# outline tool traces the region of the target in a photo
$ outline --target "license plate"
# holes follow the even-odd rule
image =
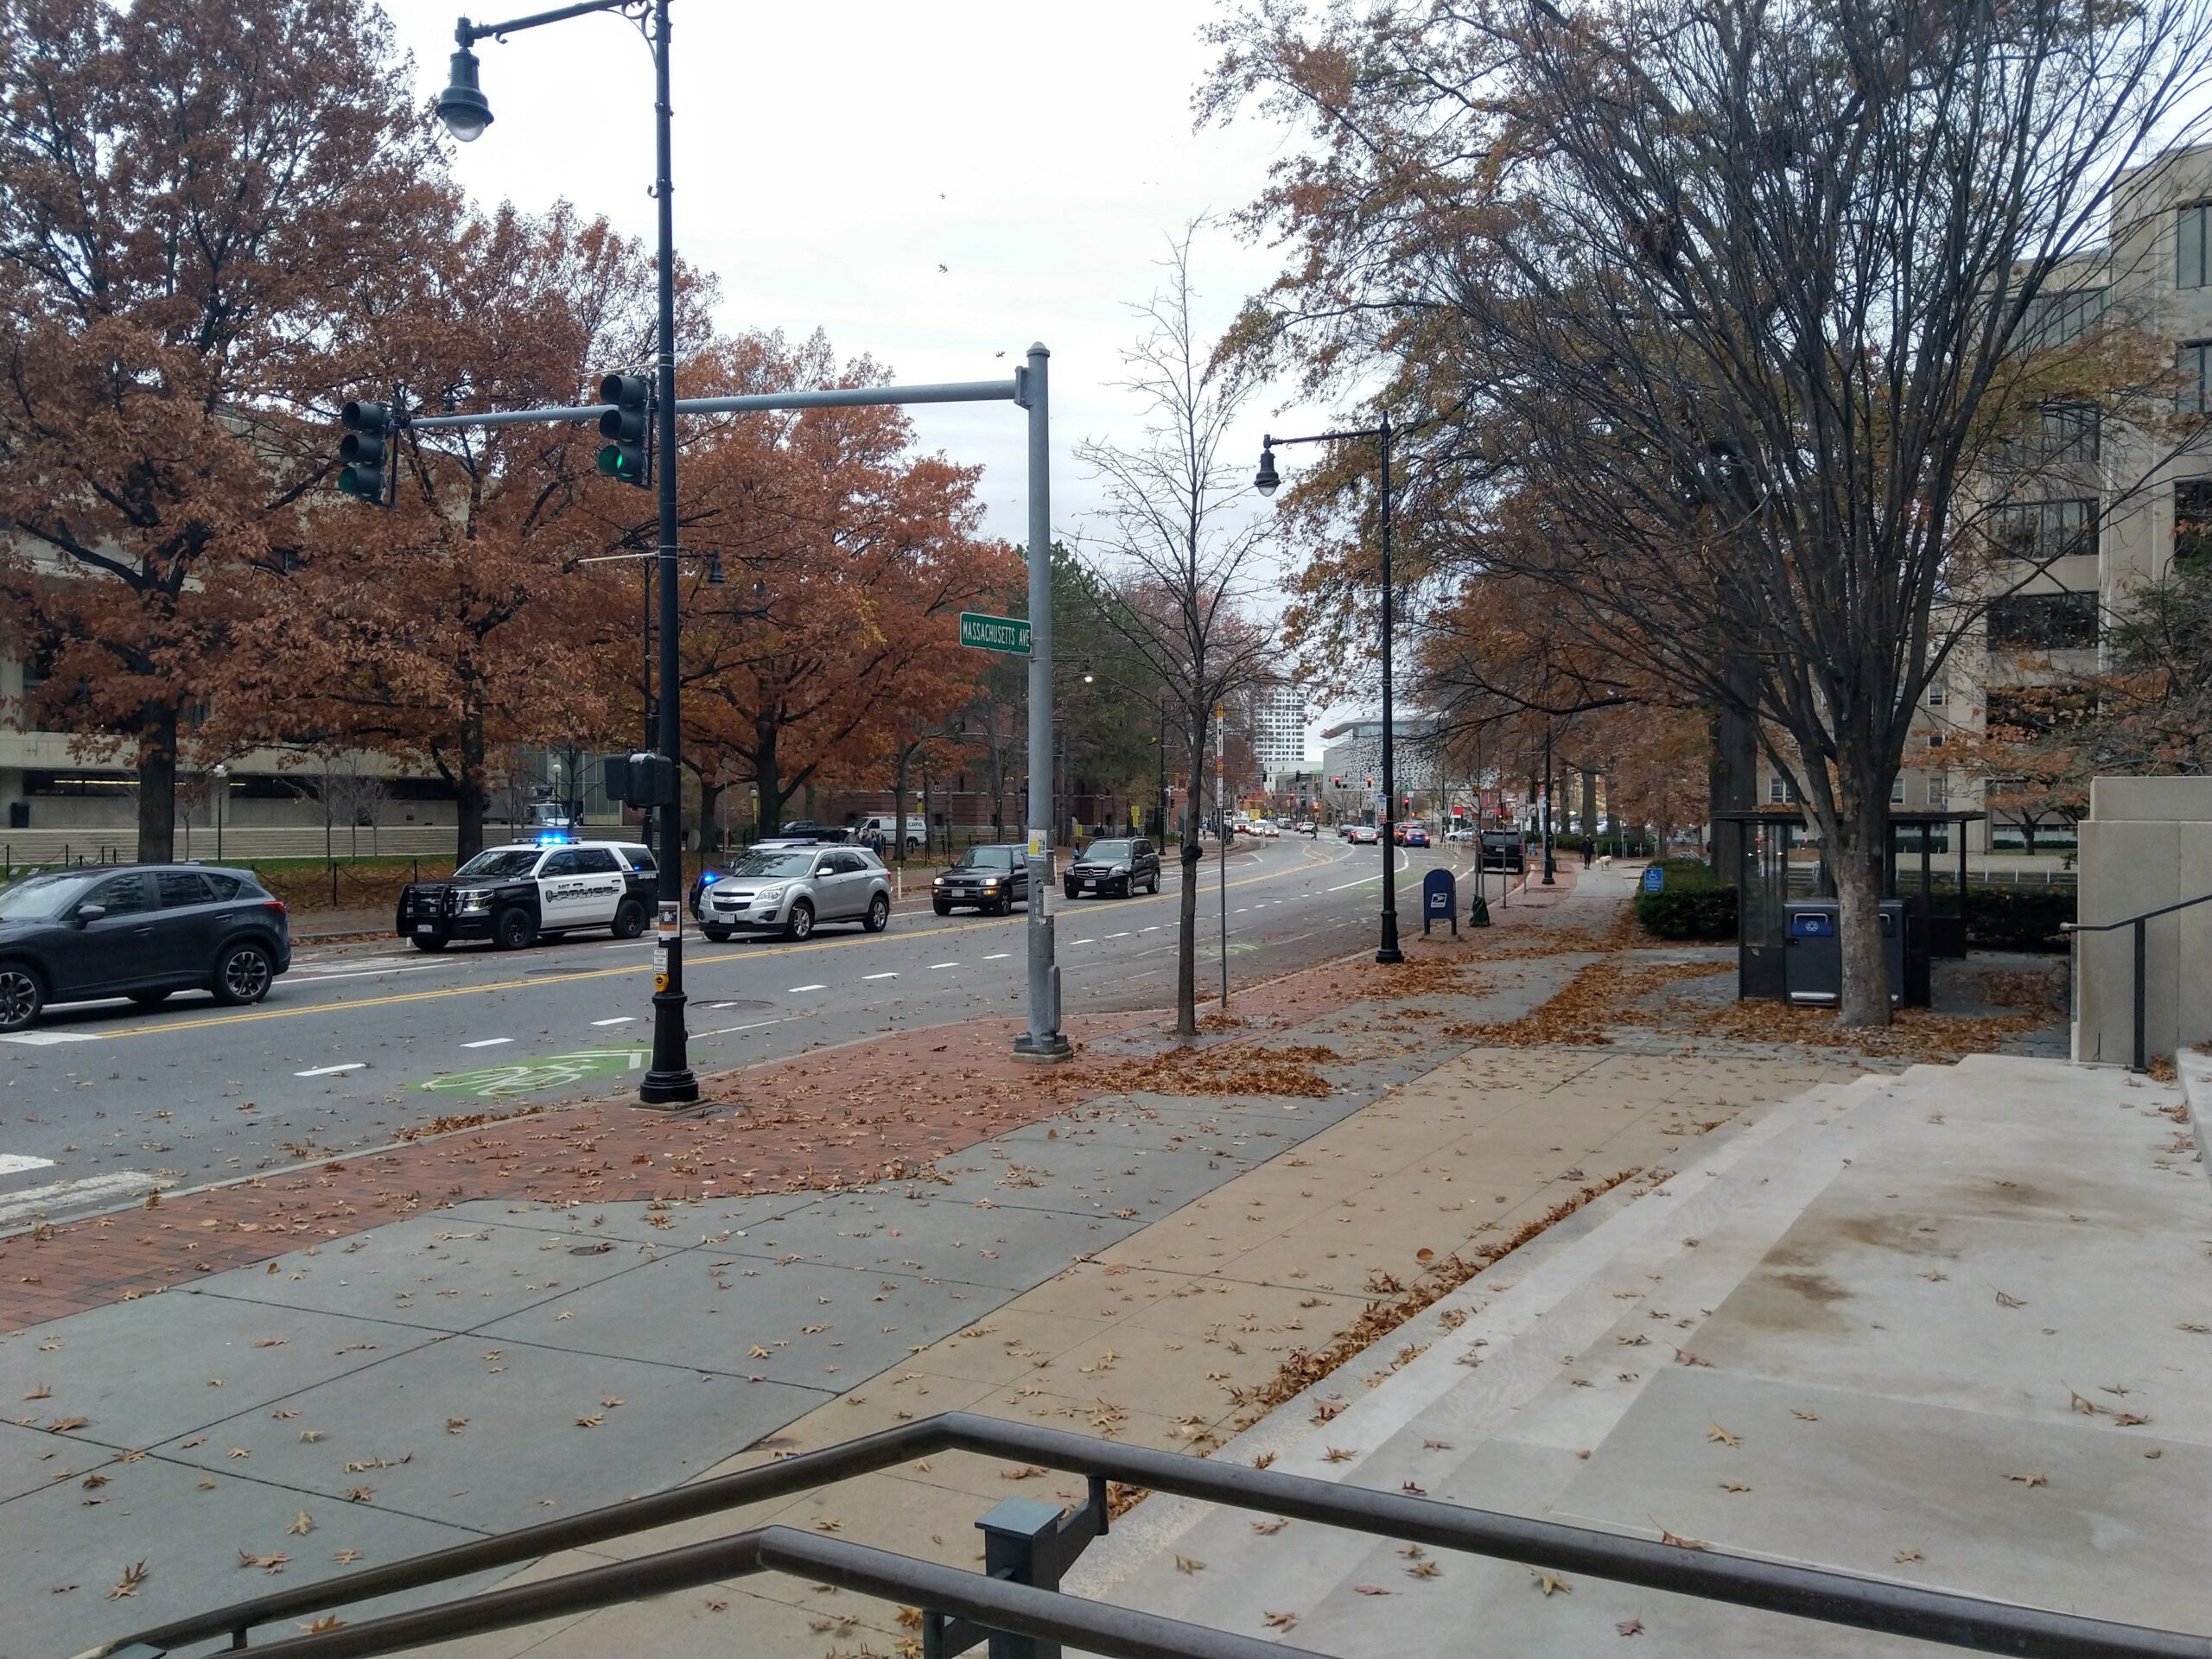
[[[1082,884],[1083,890],[1086,892],[1095,891],[1096,885],[1094,880],[1084,880]]]
[[[434,934],[436,931],[434,924],[418,924],[416,930],[418,934],[424,935]]]

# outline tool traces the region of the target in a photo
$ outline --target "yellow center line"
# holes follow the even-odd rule
[[[626,964],[610,968],[526,977],[334,1001],[254,1009],[194,1020],[166,1021],[116,1028],[98,1033],[103,1039],[158,1034],[267,1020],[402,1005],[518,989],[639,975],[642,964]],[[728,957],[699,957],[686,962],[687,973],[741,965],[769,957],[803,950],[811,953],[874,943],[883,936],[863,933],[843,938],[787,943]],[[993,918],[952,924],[931,930],[930,936],[1006,925],[1007,919]],[[1300,873],[1295,868],[1243,876],[1226,884],[1230,887]],[[1164,893],[1134,901],[1140,905],[1179,898],[1180,893]]]

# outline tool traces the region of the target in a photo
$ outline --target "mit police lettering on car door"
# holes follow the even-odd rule
[[[625,891],[623,876],[612,855],[595,849],[570,849],[550,855],[542,868],[537,882],[542,918],[548,925],[574,925],[588,921],[603,921],[612,917]]]

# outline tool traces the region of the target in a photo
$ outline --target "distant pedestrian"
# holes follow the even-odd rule
[[[1583,854],[1583,865],[1585,868],[1591,868],[1594,855],[1594,836],[1586,840]]]
[[[880,861],[884,853],[886,845],[885,838],[880,827],[871,828],[868,838],[868,849]]]

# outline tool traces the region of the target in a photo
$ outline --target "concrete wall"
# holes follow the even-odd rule
[[[2212,778],[2104,778],[2092,781],[2090,817],[2081,825],[2079,918],[2085,924],[2112,920],[2212,892]],[[2146,932],[2146,1051],[2154,1058],[2212,1038],[2212,903],[2148,923]],[[2128,1064],[2133,1052],[2133,928],[2079,936],[2076,960],[2077,986],[2074,1054],[2076,1060]]]

